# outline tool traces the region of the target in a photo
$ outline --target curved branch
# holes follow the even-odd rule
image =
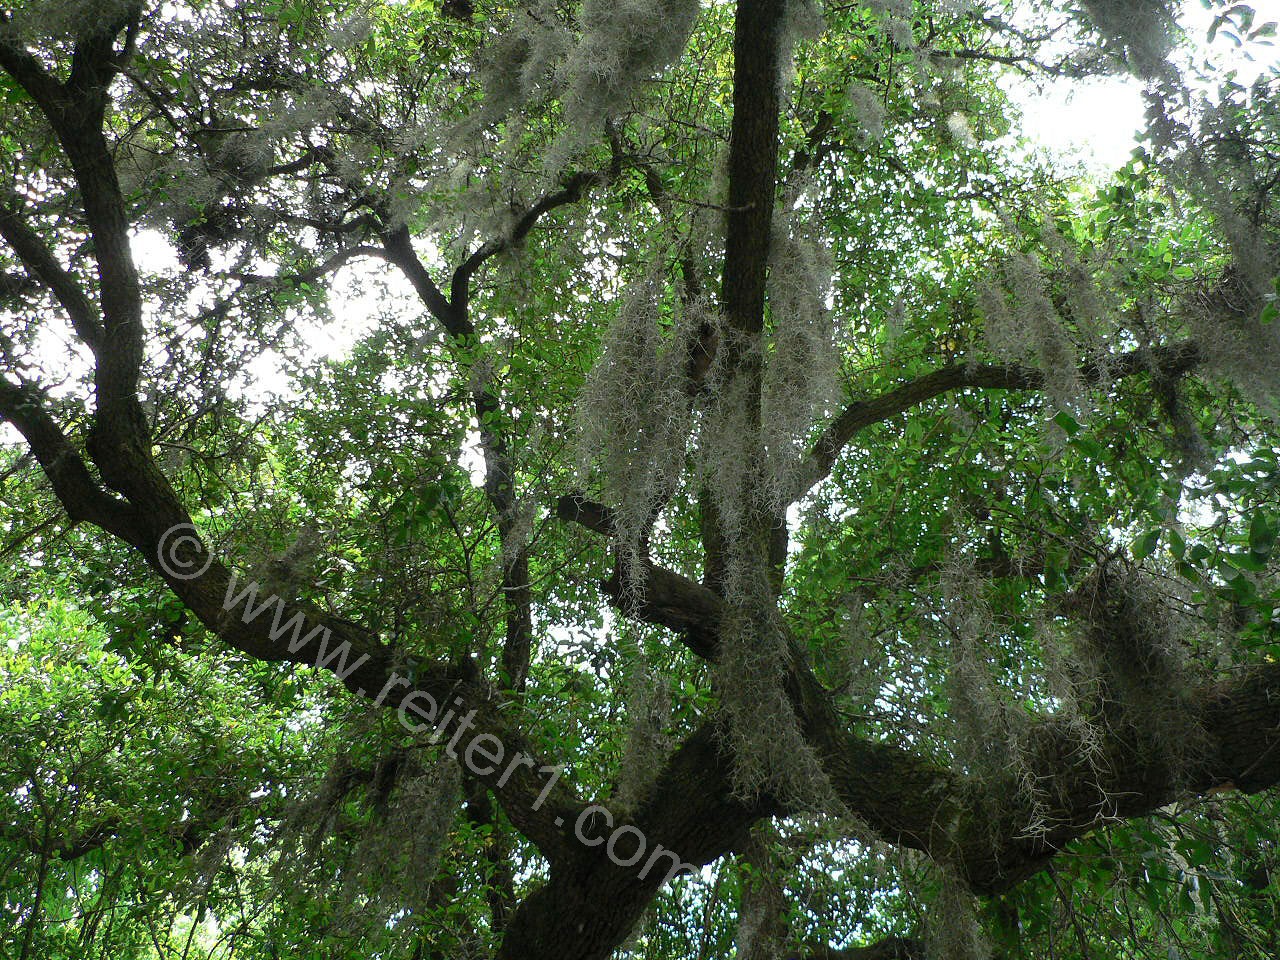
[[[1050,806],[1034,808],[1011,775],[1008,782],[978,783],[894,745],[868,740],[849,731],[830,694],[809,668],[804,652],[793,642],[784,684],[805,732],[842,802],[888,842],[920,850],[936,860],[951,863],[977,893],[1004,891],[1044,868],[1069,842],[1111,821],[1144,815],[1180,797],[1231,788],[1252,793],[1280,783],[1280,663],[1261,664],[1234,678],[1194,689],[1187,693],[1182,705],[1193,726],[1204,732],[1208,747],[1175,783],[1164,758],[1144,754],[1123,731],[1107,731],[1100,759],[1082,757],[1073,731],[1050,714],[1036,719],[1028,754],[1032,772]],[[717,656],[725,602],[711,590],[673,572],[650,567],[639,603],[612,591],[613,602],[625,615],[675,629],[691,652],[712,661]]]
[[[39,391],[31,384],[16,384],[0,378],[0,417],[12,424],[22,435],[40,465],[72,522],[88,521],[130,543],[137,516],[132,505],[105,492],[91,474],[82,456],[45,408]]]
[[[34,230],[24,222],[13,207],[19,199],[12,190],[6,189],[0,205],[0,234],[32,276],[48,287],[58,302],[66,311],[76,335],[95,352],[102,344],[103,330],[96,308],[72,274],[64,268]]]
[[[484,492],[495,512],[504,558],[502,587],[506,608],[506,635],[503,652],[503,669],[507,686],[515,690],[523,689],[530,664],[533,637],[532,622],[532,601],[527,548],[514,542],[518,521],[514,466],[505,434],[498,423],[503,413],[498,399],[475,374],[473,358],[469,361],[476,384],[471,390],[472,406],[480,437],[485,469]],[[443,327],[455,349],[464,352],[477,348],[476,329],[469,316],[469,300],[465,290],[457,291],[457,273],[454,278],[454,298],[451,302],[443,294],[414,250],[408,228],[401,227],[385,235],[384,243],[389,259],[405,273],[429,311]]]
[[[545,195],[528,207],[517,219],[506,236],[488,241],[471,253],[454,271],[450,285],[450,301],[454,309],[466,312],[470,299],[470,283],[479,269],[492,258],[515,247],[526,238],[540,219],[546,214],[558,208],[580,201],[591,187],[607,183],[617,178],[621,169],[621,159],[616,154],[613,165],[609,170],[580,171],[564,178],[560,189]]]
[[[829,474],[841,452],[859,431],[903,413],[922,403],[952,391],[964,389],[1038,390],[1044,387],[1044,373],[1036,368],[1014,364],[952,364],[909,380],[873,398],[850,403],[829,425],[810,451],[808,478],[801,491],[806,491]],[[1106,379],[1121,379],[1141,372],[1155,370],[1166,376],[1178,376],[1190,372],[1203,361],[1202,353],[1193,341],[1185,340],[1148,349],[1139,349],[1111,358],[1091,360],[1080,368],[1083,383],[1095,385]]]
[[[403,225],[385,233],[383,243],[388,261],[400,269],[409,281],[422,302],[453,338],[460,339],[473,336],[475,332],[465,312],[457,311],[437,285],[413,248],[411,235],[408,227]]]

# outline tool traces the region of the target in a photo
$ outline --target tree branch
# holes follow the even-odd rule
[[[722,288],[723,307],[729,326],[745,334],[757,334],[763,329],[766,277],[776,188],[779,147],[779,73],[783,42],[784,0],[740,0],[735,18],[733,110],[728,163],[728,217]]]
[[[1021,365],[953,364],[919,376],[868,400],[856,401],[847,406],[825,430],[810,452],[807,478],[800,491],[806,491],[829,474],[840,453],[861,429],[893,418],[926,401],[955,390],[972,388],[1012,390],[1038,390],[1044,386],[1044,375],[1039,369]],[[1116,357],[1089,361],[1081,367],[1081,378],[1086,384],[1095,385],[1107,378],[1120,379],[1145,371],[1157,371],[1166,376],[1180,376],[1193,370],[1203,359],[1199,349],[1193,341],[1180,341],[1148,349],[1138,349]]]
[[[383,241],[388,261],[397,266],[410,282],[422,302],[451,337],[459,340],[474,336],[475,331],[465,313],[456,310],[437,285],[413,248],[411,236],[407,226],[402,225],[384,234]]]
[[[120,31],[128,27],[127,52],[140,8],[131,2],[112,19],[93,22],[76,43],[68,83],[62,85],[20,44],[7,17],[0,25],[0,64],[29,94],[48,121],[69,160],[79,191],[98,269],[101,333],[88,323],[84,303],[65,289],[66,283],[45,263],[44,268],[63,288],[78,334],[96,351],[97,415],[88,448],[108,484],[118,490],[153,492],[159,483],[155,467],[137,472],[139,461],[124,450],[148,451],[146,420],[138,400],[138,384],[143,358],[141,294],[128,236],[129,223],[103,127],[110,83],[118,71],[118,56],[113,46]],[[23,244],[30,240],[11,227],[9,232]]]
[[[79,452],[48,413],[37,388],[30,384],[16,384],[0,378],[0,417],[12,424],[22,435],[39,463],[68,516],[73,522],[88,521],[131,543],[136,517],[131,505],[106,493],[92,476]]]
[[[158,551],[163,546],[152,525],[145,540],[148,561],[198,619],[225,643],[257,660],[313,666],[334,672],[351,693],[395,710],[416,694],[428,694],[441,712],[453,711],[455,722],[475,711],[466,743],[483,732],[497,738],[509,759],[519,753],[544,770],[549,766],[508,718],[509,706],[472,672],[423,661],[405,662],[367,629],[286,598],[238,594],[242,602],[230,600],[248,584],[233,582],[229,571],[200,544],[186,545],[181,556],[168,555],[170,563],[160,563]],[[530,765],[481,775],[468,771],[494,792],[511,822],[553,863],[565,857],[571,842],[561,824],[583,806],[563,782],[557,782],[536,810],[537,799],[547,786],[547,776]],[[192,580],[173,575],[172,569],[198,569],[207,564],[206,572]],[[298,632],[278,627],[299,618]],[[297,637],[318,637],[299,644]],[[415,723],[413,712],[405,716]],[[249,613],[256,604],[258,615]]]
[[[453,273],[450,285],[450,300],[454,308],[466,312],[470,298],[470,283],[476,273],[488,260],[515,247],[526,238],[541,217],[558,208],[578,202],[591,187],[610,182],[620,174],[621,160],[615,153],[614,165],[608,170],[580,171],[565,178],[560,189],[544,196],[531,205],[516,221],[505,236],[488,241],[471,253]]]
[[[62,86],[21,43],[7,12],[0,11],[0,68],[10,75],[30,96],[43,113],[60,112],[65,108]]]
[[[475,357],[467,359],[475,384],[471,390],[473,412],[477,423],[485,466],[484,491],[496,515],[500,542],[504,553],[502,590],[506,607],[506,632],[502,661],[507,687],[516,690],[523,689],[527,677],[532,647],[532,600],[527,547],[513,543],[518,523],[514,468],[505,434],[498,423],[503,413],[498,400],[477,375]],[[441,325],[457,350],[461,352],[477,349],[476,330],[469,316],[469,297],[465,288],[458,290],[458,273],[454,275],[453,301],[445,298],[414,251],[407,226],[388,233],[384,241],[390,260],[404,272],[430,312]]]
[[[76,335],[95,352],[102,345],[103,329],[95,307],[78,282],[57,260],[35,231],[22,220],[13,206],[19,199],[11,189],[5,189],[3,199],[0,203],[0,233],[29,272],[48,288],[66,311]]]
[[[1141,816],[1187,794],[1233,788],[1252,793],[1280,782],[1280,663],[1255,666],[1239,677],[1190,690],[1182,707],[1194,727],[1204,731],[1210,747],[1175,784],[1163,759],[1141,751],[1123,731],[1107,730],[1100,760],[1082,757],[1072,729],[1051,714],[1036,718],[1028,762],[1048,804],[1036,809],[1011,775],[1008,782],[978,783],[895,746],[868,740],[849,731],[831,696],[810,669],[803,650],[791,640],[785,687],[806,735],[841,800],[888,842],[923,851],[936,860],[953,864],[976,893],[999,893],[1044,868],[1066,844],[1110,821]],[[711,661],[717,657],[725,606],[718,594],[678,574],[651,567],[639,602],[628,602],[606,583],[616,607],[631,617],[675,629],[689,650]]]

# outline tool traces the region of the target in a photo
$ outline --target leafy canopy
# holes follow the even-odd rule
[[[1275,25],[1250,4],[1204,0],[1207,31],[1165,0],[582,1],[263,1],[27,0],[0,9],[0,516],[0,954],[17,958],[502,958],[1275,957],[1280,736],[1277,192],[1280,176]],[[1120,77],[1141,89],[1147,114],[1129,162],[1102,176],[1039,154],[1008,91]],[[526,766],[477,768],[469,743],[528,757]],[[660,848],[693,869],[670,881],[638,859]],[[407,710],[428,701],[451,709],[436,739]]]

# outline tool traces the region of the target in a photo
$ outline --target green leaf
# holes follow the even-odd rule
[[[1068,436],[1075,436],[1082,429],[1081,424],[1065,411],[1059,411],[1053,418],[1053,422],[1057,424]]]
[[[1151,556],[1159,542],[1162,531],[1158,527],[1145,532],[1133,543],[1132,554],[1135,560],[1141,560]]]
[[[1249,534],[1249,545],[1252,552],[1261,557],[1266,557],[1272,552],[1277,536],[1277,527],[1262,512],[1255,512],[1250,521]]]

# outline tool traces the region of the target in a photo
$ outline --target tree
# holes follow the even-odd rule
[[[1244,4],[1216,7],[1210,46],[1191,46],[1162,0],[1086,0],[1081,7],[992,3],[625,0],[576,4],[32,1],[0,11],[5,185],[0,207],[6,553],[0,814],[0,942],[11,956],[780,957],[1275,955],[1275,784],[1280,778],[1280,668],[1277,664],[1276,252],[1279,169],[1275,68],[1245,86],[1228,58],[1265,54],[1273,29]],[[1022,151],[1001,76],[1076,81],[1119,70],[1143,86],[1149,123],[1130,163],[1101,182]],[[327,324],[349,342],[331,355],[309,343]]]

